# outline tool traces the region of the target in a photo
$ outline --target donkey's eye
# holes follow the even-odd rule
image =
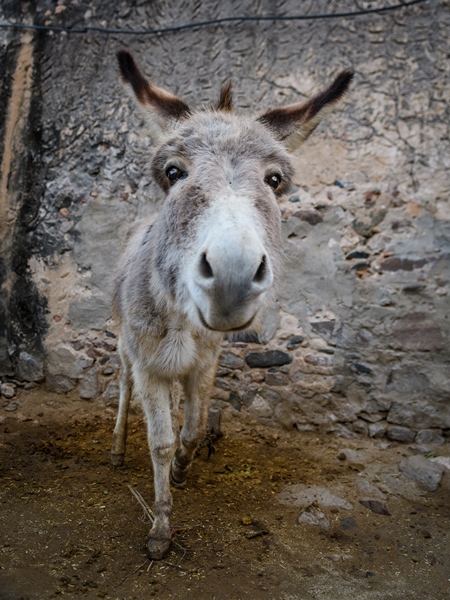
[[[265,181],[269,186],[275,190],[278,188],[281,183],[281,177],[278,173],[275,173],[268,175],[265,177]]]
[[[171,166],[167,168],[165,173],[171,185],[175,184],[178,180],[183,179],[187,177],[187,172],[180,169],[174,166]]]

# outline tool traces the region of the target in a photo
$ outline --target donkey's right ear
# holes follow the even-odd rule
[[[132,56],[128,51],[122,50],[117,53],[119,68],[121,79],[124,85],[135,99],[140,107],[144,112],[150,130],[150,134],[153,139],[157,141],[173,128],[179,120],[187,118],[191,112],[187,104],[174,95],[149,83],[144,76],[137,65]]]

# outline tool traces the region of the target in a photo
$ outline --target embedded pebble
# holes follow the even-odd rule
[[[400,472],[410,479],[413,480],[429,491],[436,491],[445,471],[445,467],[438,463],[432,461],[420,455],[416,455],[408,458],[400,463],[399,468]]]
[[[356,521],[354,517],[349,516],[342,519],[341,518],[340,524],[340,528],[346,530],[354,529],[358,526]]]
[[[233,369],[241,369],[244,365],[243,359],[236,355],[230,352],[226,352],[220,357],[219,361],[219,365],[224,368]]]
[[[291,363],[293,359],[292,355],[280,350],[267,350],[269,351],[257,352],[249,352],[245,358],[245,361],[249,367],[253,368],[257,367],[264,368],[275,366],[279,366]]]

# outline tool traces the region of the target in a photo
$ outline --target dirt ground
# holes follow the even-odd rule
[[[268,429],[238,416],[228,416],[223,424],[224,436],[215,443],[215,453],[209,457],[205,446],[195,461],[187,488],[174,490],[173,524],[175,531],[173,547],[165,561],[152,562],[146,558],[145,545],[149,524],[128,486],[134,486],[151,505],[153,496],[152,475],[143,420],[139,413],[131,417],[128,451],[124,468],[112,468],[108,456],[114,419],[111,409],[38,390],[19,391],[16,411],[0,408],[1,496],[0,535],[0,600],[38,600],[68,595],[110,599],[187,598],[203,599],[364,600],[375,599],[442,600],[450,598],[450,496],[447,472],[437,492],[424,491],[397,471],[400,460],[418,452],[406,445],[366,439],[344,439],[325,434]],[[280,504],[276,495],[287,486],[299,483],[322,486],[352,504],[352,509],[319,507],[329,520],[329,528],[297,523],[302,508]],[[364,459],[351,461],[337,457],[343,449],[354,449]],[[360,503],[361,499],[378,498],[381,515]],[[439,447],[437,453],[450,456],[449,445]]]

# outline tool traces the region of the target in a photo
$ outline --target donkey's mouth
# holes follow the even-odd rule
[[[223,327],[217,328],[219,327],[213,327],[208,324],[201,310],[197,306],[197,311],[201,322],[204,327],[211,331],[218,331],[226,333],[229,332],[235,332],[244,330],[250,327],[256,315],[253,315],[248,321],[241,325],[237,327],[227,328]]]

